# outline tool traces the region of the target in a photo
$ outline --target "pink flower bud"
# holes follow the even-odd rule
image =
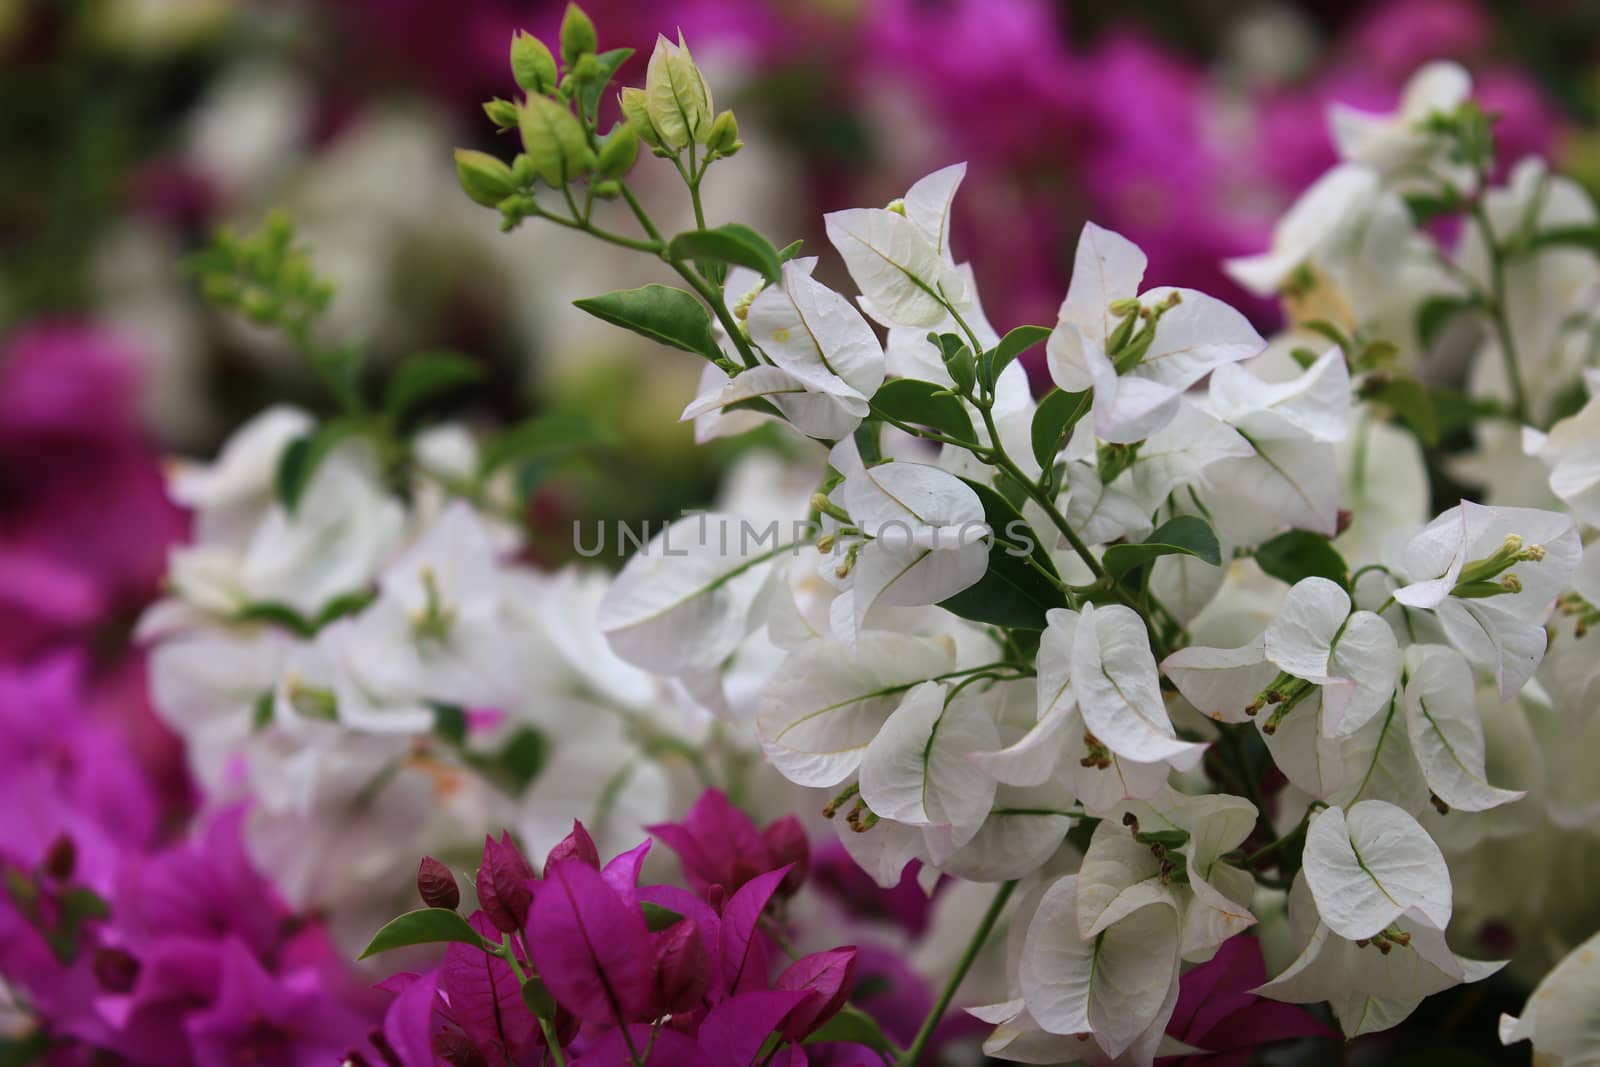
[[[806,956],[793,964],[780,975],[774,984],[774,989],[799,991],[811,994],[793,1009],[784,1021],[781,1033],[790,1040],[799,1041],[819,1028],[842,1009],[853,989],[857,951],[852,945]]]
[[[808,873],[810,852],[808,837],[800,821],[793,815],[788,815],[773,822],[762,830],[761,837],[769,852],[774,867],[789,864],[793,865],[777,892],[785,897],[794,895],[802,886]]]
[[[428,855],[421,860],[417,877],[417,888],[423,903],[429,907],[457,910],[460,902],[460,892],[454,876],[444,863]]]
[[[698,925],[690,919],[683,919],[666,929],[652,935],[655,958],[652,980],[652,1001],[655,1014],[676,1014],[691,1011],[698,1006],[706,991],[708,962]]]
[[[77,854],[75,845],[72,839],[64,833],[56,836],[50,845],[41,863],[41,870],[45,876],[59,883],[65,883],[70,880],[75,870]]]
[[[121,948],[103,947],[96,951],[92,960],[93,973],[100,987],[110,993],[128,993],[133,990],[140,970],[139,960]]]
[[[545,860],[545,871],[547,877],[551,864],[560,859],[572,858],[579,859],[595,869],[600,868],[600,859],[597,848],[592,838],[580,822],[575,821],[572,832],[552,848]]]
[[[487,836],[478,875],[477,888],[480,906],[496,929],[508,933],[520,931],[525,924],[533,898],[532,883],[536,877],[531,865],[506,832],[498,842]]]

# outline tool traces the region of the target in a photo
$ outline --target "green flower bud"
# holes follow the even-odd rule
[[[604,179],[594,183],[593,188],[594,195],[598,198],[604,200],[614,200],[621,195],[621,183],[614,179]]]
[[[483,104],[483,110],[494,125],[501,131],[514,128],[518,125],[517,107],[513,102],[498,98],[495,98]]]
[[[533,184],[536,177],[531,161],[525,153],[518,153],[513,161],[511,169],[518,188],[524,188]]]
[[[630,120],[615,126],[602,144],[597,158],[597,171],[608,178],[622,177],[631,169],[637,159],[639,136]]]
[[[619,105],[627,121],[634,127],[640,138],[653,147],[661,145],[661,139],[650,118],[647,105],[647,95],[644,89],[627,87],[622,89],[619,95]]]
[[[711,93],[680,33],[677,45],[660,35],[648,64],[645,89],[648,114],[664,146],[678,150],[693,142],[704,144],[709,137],[713,120]]]
[[[597,50],[597,35],[593,22],[576,3],[569,3],[563,18],[560,30],[560,41],[563,62],[570,68],[576,64],[581,56],[592,54]]]
[[[473,201],[484,206],[494,206],[517,189],[517,183],[511,168],[500,160],[484,152],[466,149],[456,149],[454,156],[458,179],[462,188]]]
[[[732,110],[725,110],[715,119],[707,136],[706,145],[709,151],[724,157],[733,155],[742,147],[742,143],[738,138],[738,124]]]
[[[525,151],[537,177],[553,188],[561,188],[587,173],[594,166],[594,153],[588,146],[581,123],[566,107],[547,97],[529,97],[519,114],[519,125]]]
[[[513,37],[510,50],[510,62],[514,78],[520,87],[530,94],[547,95],[555,89],[557,82],[557,70],[554,57],[545,44],[525,31],[518,31]]]

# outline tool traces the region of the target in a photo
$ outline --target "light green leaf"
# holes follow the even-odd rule
[[[715,360],[722,357],[712,332],[709,314],[701,303],[686,291],[667,286],[651,284],[636,289],[620,290],[574,301],[576,307],[602,320],[629,330],[654,341]]]
[[[362,959],[397,948],[430,943],[457,942],[483,947],[488,945],[460,914],[452,910],[440,908],[423,908],[401,915],[387,923],[374,937],[358,957]]]
[[[448,352],[430,352],[412,355],[402,361],[390,379],[385,391],[384,408],[391,418],[398,420],[410,413],[412,409],[439,394],[483,381],[486,375],[482,365],[466,356]]]

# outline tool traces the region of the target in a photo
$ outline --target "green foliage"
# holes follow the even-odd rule
[[[902,422],[929,427],[957,440],[976,443],[977,437],[967,409],[958,398],[936,384],[915,379],[904,378],[887,381],[872,398],[873,408]]]
[[[634,289],[620,290],[574,301],[576,307],[602,320],[629,330],[651,340],[702,356],[715,362],[723,358],[712,331],[710,317],[704,306],[692,295],[682,289],[653,284]]]
[[[1102,564],[1109,575],[1118,577],[1161,556],[1179,554],[1192,556],[1212,566],[1221,566],[1220,542],[1210,524],[1198,516],[1179,515],[1162,524],[1144,542],[1111,546],[1103,553]]]
[[[876,1020],[851,1004],[846,1004],[840,1012],[804,1039],[803,1045],[837,1042],[863,1044],[884,1056],[899,1057],[900,1051],[883,1032]]]
[[[519,110],[519,128],[525,153],[537,178],[552,188],[560,189],[588,173],[595,165],[595,156],[588,144],[583,126],[565,105],[547,97],[530,96]]]
[[[938,334],[930,332],[926,339],[939,351],[941,359],[952,378],[958,395],[970,395],[976,383],[976,357],[964,339],[953,333]]]
[[[1049,328],[1033,325],[1023,325],[1008,331],[995,347],[984,354],[981,362],[983,377],[991,389],[1009,364],[1026,351],[1045,341],[1051,333]]]
[[[1428,389],[1418,379],[1408,376],[1375,375],[1362,390],[1362,395],[1368,399],[1387,405],[1406,422],[1425,445],[1433,446],[1439,443],[1439,421]]]
[[[1257,548],[1254,554],[1257,563],[1265,573],[1292,585],[1307,577],[1325,577],[1347,587],[1349,583],[1349,567],[1327,537],[1309,531],[1291,530],[1272,538]]]
[[[1049,471],[1078,421],[1091,409],[1092,390],[1069,393],[1053,388],[1039,403],[1031,425],[1031,438],[1034,455],[1041,467]]]
[[[384,394],[383,410],[392,419],[398,422],[413,413],[416,408],[448,392],[480,383],[486,378],[482,365],[469,357],[452,352],[428,352],[411,355],[401,362],[390,379]]]
[[[276,496],[285,509],[293,513],[321,463],[340,442],[360,432],[363,426],[353,419],[337,418],[320,425],[310,433],[292,441],[280,455],[275,477]]]
[[[441,908],[423,908],[400,915],[381,928],[357,958],[362,959],[398,948],[424,944],[458,942],[484,948],[488,945],[458,912]]]
[[[692,259],[747,267],[760,273],[768,283],[775,285],[781,283],[782,263],[778,251],[766,238],[748,226],[732,223],[715,228],[684,232],[673,237],[668,247],[668,254],[675,259]]]
[[[993,535],[987,569],[982,579],[970,587],[941,602],[939,606],[963,618],[1014,629],[1043,630],[1049,609],[1068,607],[1058,574],[1040,537],[1006,498],[984,484],[962,479],[980,498]]]

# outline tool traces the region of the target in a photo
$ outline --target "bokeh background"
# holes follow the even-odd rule
[[[514,92],[505,57],[516,28],[553,39],[563,4],[541,0],[0,0],[0,709],[10,732],[34,714],[37,665],[70,646],[75,726],[38,743],[70,761],[97,745],[129,746],[158,789],[162,819],[136,830],[157,840],[191,804],[177,747],[146,711],[141,660],[128,652],[130,624],[157,590],[167,546],[186,533],[160,486],[163,455],[209,455],[241,420],[275,401],[327,406],[299,359],[272,337],[205,305],[187,262],[223,224],[247,230],[281,208],[338,292],[325,327],[332,340],[364,344],[375,370],[417,350],[461,351],[489,367],[490,385],[460,397],[461,410],[488,423],[554,410],[589,414],[616,428],[618,447],[552,478],[534,500],[539,555],[554,563],[569,553],[571,518],[657,520],[709,499],[743,440],[698,450],[677,417],[700,367],[683,355],[642,346],[570,308],[571,299],[658,278],[650,265],[543,226],[502,236],[495,216],[460,195],[450,157],[454,145],[514,154],[482,115],[482,101]],[[971,167],[957,210],[956,246],[974,264],[993,324],[1052,323],[1084,220],[1124,232],[1149,252],[1152,280],[1205,289],[1236,303],[1269,329],[1279,314],[1223,277],[1220,260],[1264,248],[1273,220],[1335,159],[1322,116],[1330,99],[1385,110],[1417,64],[1445,56],[1466,63],[1497,123],[1502,169],[1535,152],[1600,192],[1600,4],[1592,0],[1385,0],[1288,3],[1209,0],[591,0],[603,47],[638,47],[618,80],[637,85],[655,31],[682,28],[718,97],[738,113],[746,150],[714,171],[705,189],[711,221],[746,220],[783,244],[800,237],[820,247],[823,211],[890,200],[924,172],[963,158]],[[1397,1044],[1351,1062],[1527,1062],[1492,1043],[1494,1014],[1521,1004],[1515,985],[1486,983],[1428,1002]],[[654,212],[683,228],[668,169],[646,157],[636,175]]]

